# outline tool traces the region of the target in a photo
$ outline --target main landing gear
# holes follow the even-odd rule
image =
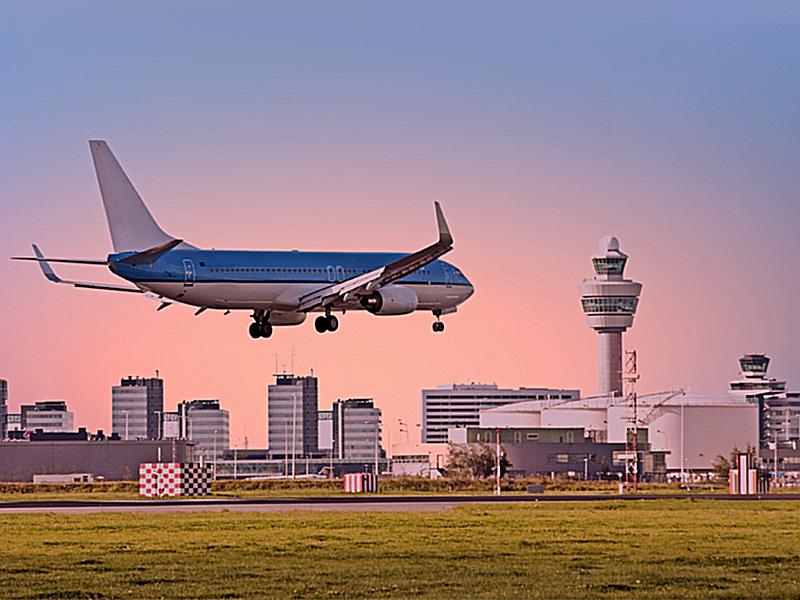
[[[262,310],[254,311],[252,317],[254,321],[249,327],[249,334],[253,339],[262,338],[268,338],[272,335],[273,331],[272,325],[269,322],[269,314]]]
[[[329,309],[324,316],[320,316],[315,319],[315,328],[318,333],[334,332],[338,329],[339,323],[337,317],[331,314]]]
[[[432,328],[433,332],[440,333],[438,332],[443,332],[445,328],[445,324],[440,320],[442,313],[438,311],[432,311],[437,320],[432,324]]]

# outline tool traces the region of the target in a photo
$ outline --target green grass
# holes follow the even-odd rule
[[[800,503],[785,501],[758,502],[661,500],[657,501],[542,504],[509,507],[491,506],[431,512],[331,512],[104,514],[79,515],[17,514],[0,516],[0,587],[4,598],[240,598],[385,598],[676,598],[760,597],[789,598],[800,597]]]

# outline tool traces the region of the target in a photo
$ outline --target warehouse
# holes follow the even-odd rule
[[[673,472],[690,471],[710,471],[717,456],[728,456],[733,448],[757,447],[759,436],[758,406],[730,395],[715,396],[687,394],[680,390],[639,396],[637,404],[637,421],[639,429],[645,429],[653,451],[666,452],[666,469]],[[587,437],[599,442],[624,443],[626,430],[631,426],[633,415],[632,406],[622,397],[589,397],[570,401],[531,401],[511,404],[482,411],[480,415],[480,426],[496,428],[559,428],[580,427],[585,429]]]
[[[193,443],[182,440],[145,440],[127,441],[111,439],[98,440],[53,440],[0,442],[0,482],[32,482],[34,475],[53,474],[89,474],[95,478],[103,478],[108,481],[137,480],[140,463],[161,461],[182,462],[194,462]]]

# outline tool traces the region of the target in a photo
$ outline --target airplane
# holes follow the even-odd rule
[[[34,257],[11,257],[15,260],[36,261],[49,281],[81,288],[137,293],[159,301],[158,311],[177,303],[197,307],[196,316],[210,309],[223,311],[226,315],[235,310],[253,311],[248,334],[253,338],[270,338],[274,327],[301,325],[309,313],[324,313],[315,318],[314,325],[318,333],[333,332],[339,328],[339,319],[332,313],[363,310],[378,316],[410,314],[415,311],[430,311],[436,319],[432,326],[433,332],[443,332],[441,317],[452,313],[475,292],[473,285],[456,266],[438,259],[453,249],[453,239],[439,202],[434,203],[439,238],[436,242],[410,254],[366,252],[236,251],[198,248],[181,239],[170,236],[160,228],[105,141],[92,139],[89,144],[114,250],[106,259],[45,258],[37,245],[33,244]],[[53,270],[51,263],[107,266],[109,270],[133,286],[61,279]]]

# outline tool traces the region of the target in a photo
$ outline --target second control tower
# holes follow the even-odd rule
[[[598,334],[599,394],[621,396],[623,392],[622,377],[622,333],[632,325],[642,287],[641,283],[622,278],[628,256],[619,250],[619,240],[613,236],[604,236],[599,242],[598,253],[592,260],[595,273],[593,278],[584,280],[579,287],[582,305],[588,323]]]

